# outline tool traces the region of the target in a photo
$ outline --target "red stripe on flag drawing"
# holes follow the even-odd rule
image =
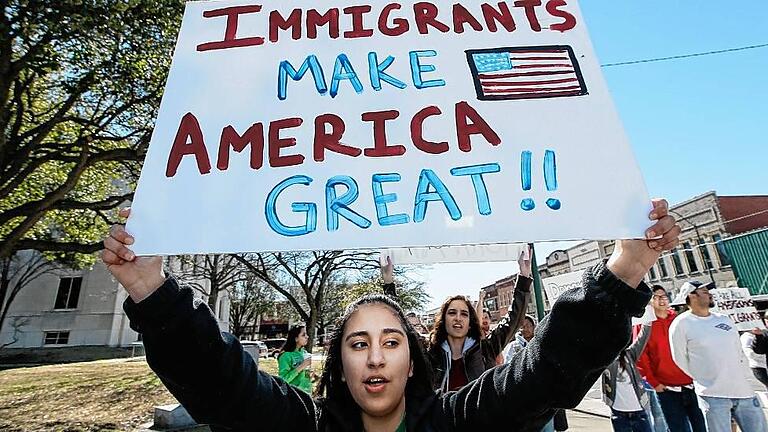
[[[511,88],[497,89],[499,88],[483,89],[487,93],[532,93],[553,91],[576,90],[580,89],[582,87],[578,86],[552,87],[530,88]]]
[[[567,78],[565,79],[546,80],[532,81],[518,81],[514,83],[510,83],[505,81],[483,81],[482,86],[499,86],[520,85],[524,86],[533,85],[555,84],[562,83],[574,82],[578,82],[578,78]]]

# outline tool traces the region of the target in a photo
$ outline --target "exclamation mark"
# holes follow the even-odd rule
[[[529,191],[531,188],[531,163],[532,153],[529,151],[523,151],[521,154],[521,183],[523,191]],[[528,211],[535,209],[535,204],[532,198],[524,198],[520,205],[523,210]]]
[[[544,160],[544,175],[546,188],[548,192],[557,191],[557,176],[556,167],[555,152],[551,150],[546,150]],[[561,204],[560,200],[553,198],[548,198],[546,204],[551,210],[558,210],[561,208]]]

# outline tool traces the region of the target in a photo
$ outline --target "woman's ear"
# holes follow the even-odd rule
[[[413,371],[414,365],[412,360],[411,359],[409,370],[408,377],[412,377],[413,375]]]

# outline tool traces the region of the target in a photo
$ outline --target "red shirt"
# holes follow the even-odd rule
[[[448,386],[450,391],[456,390],[462,387],[468,383],[468,381],[464,365],[464,360],[465,359],[461,358],[457,360],[452,360],[450,369],[449,374],[449,381]]]
[[[657,318],[657,320],[652,322],[651,334],[644,350],[637,362],[637,366],[640,373],[653,388],[661,384],[668,386],[682,386],[692,384],[692,379],[679,368],[672,359],[671,350],[669,340],[669,328],[676,315],[674,311],[670,310],[666,318]]]

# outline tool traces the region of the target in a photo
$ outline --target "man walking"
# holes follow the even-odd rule
[[[696,393],[705,416],[708,432],[731,432],[731,414],[743,432],[765,432],[768,427],[758,399],[752,389],[747,378],[749,370],[741,348],[738,330],[729,317],[709,311],[714,304],[708,285],[697,283],[685,283],[681,289],[690,310],[682,314],[672,322],[670,329],[670,341],[673,359],[681,369],[693,378]]]
[[[669,337],[670,327],[677,314],[670,308],[668,292],[661,286],[656,284],[652,288],[652,294],[651,304],[658,319],[651,324],[651,333],[650,338],[637,364],[640,373],[655,391],[662,409],[668,428],[670,432],[707,432],[703,414],[699,408],[697,399],[693,386],[693,380],[675,364],[671,353]]]

